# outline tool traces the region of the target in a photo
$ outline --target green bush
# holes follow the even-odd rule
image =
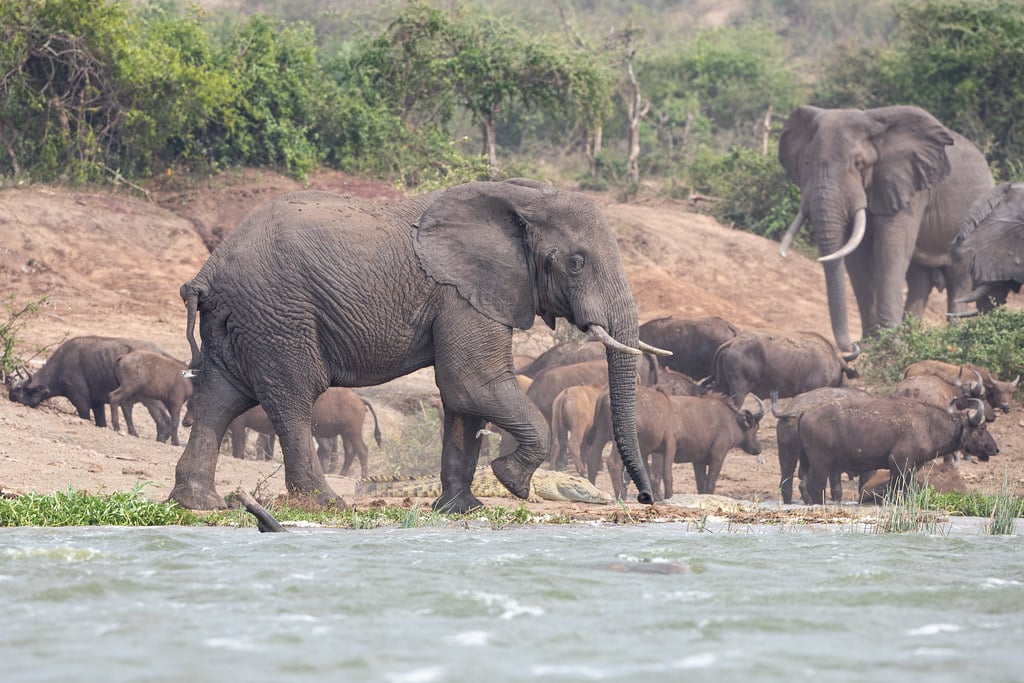
[[[863,343],[863,353],[858,362],[858,369],[866,379],[891,384],[900,380],[904,369],[911,364],[922,360],[933,359],[955,364],[970,363],[986,368],[1000,378],[1007,379],[1024,372],[1024,311],[1001,308],[989,314],[970,319],[955,325],[928,325],[915,318],[909,318],[896,328],[881,330],[877,338]]]
[[[36,313],[47,300],[46,296],[23,305],[15,303],[15,297],[12,293],[2,305],[4,319],[0,318],[0,379],[16,371],[24,362],[15,349],[19,330],[27,324],[27,319]]]
[[[723,154],[702,145],[687,168],[690,190],[717,198],[718,202],[710,210],[720,221],[735,225],[741,229],[770,238],[776,238],[782,234],[796,215],[800,204],[799,188],[790,183],[777,157],[777,144],[770,144],[768,155],[738,146]]]

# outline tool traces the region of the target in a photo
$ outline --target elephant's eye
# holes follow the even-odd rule
[[[570,257],[568,267],[569,265],[569,272],[575,274],[579,273],[583,269],[585,261],[584,256],[576,254]]]

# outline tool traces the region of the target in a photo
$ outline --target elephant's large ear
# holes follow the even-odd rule
[[[479,182],[456,186],[442,193],[428,206],[414,226],[414,246],[425,273],[438,282],[455,286],[461,296],[483,315],[509,326],[527,330],[532,326],[539,306],[532,261],[527,245],[527,222],[522,218],[519,209],[542,197],[551,188],[541,189],[518,183]]]
[[[987,283],[1009,281],[1024,282],[1024,194],[1024,183],[1003,183],[976,201],[967,214],[952,247],[954,259],[966,259],[975,283]]]
[[[797,185],[801,185],[806,148],[815,132],[814,119],[822,109],[808,105],[802,105],[794,110],[786,120],[780,137],[778,155],[790,181]]]
[[[878,151],[878,160],[874,165],[871,184],[868,190],[868,204],[874,214],[894,214],[907,207],[914,195],[937,184],[949,175],[951,169],[946,150],[954,141],[951,132],[929,113],[917,107],[897,106],[870,110],[866,112],[872,123],[872,136]]]

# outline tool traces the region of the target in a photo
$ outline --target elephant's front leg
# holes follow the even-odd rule
[[[921,193],[922,197],[912,200],[910,208],[884,220],[880,220],[873,242],[873,261],[875,266],[876,296],[878,322],[881,327],[898,327],[902,321],[906,303],[903,294],[920,225],[920,220],[928,193]]]
[[[906,278],[907,286],[907,295],[904,316],[912,316],[920,320],[923,316],[929,296],[933,287],[934,274],[932,269],[912,262],[908,267]]]
[[[482,418],[455,412],[455,410],[445,406],[444,413],[444,430],[441,467],[442,494],[433,504],[433,509],[445,512],[462,513],[484,505],[470,490],[479,458],[480,440],[478,433],[485,423]]]
[[[494,460],[491,466],[499,481],[515,495],[525,500],[529,495],[531,478],[535,470],[550,454],[550,429],[539,409],[522,391],[515,380],[511,353],[512,329],[474,313],[468,303],[460,301],[438,319],[434,327],[435,345],[435,380],[440,390],[446,416],[446,425],[444,460],[454,456],[459,462],[452,462],[453,472],[459,471],[462,455],[469,444],[473,444],[472,466],[475,467],[479,447],[475,432],[487,421],[508,432],[517,442],[515,450]],[[448,412],[465,420],[470,416],[480,419],[465,447],[458,446],[466,438],[448,434]],[[468,421],[461,428],[467,429]]]

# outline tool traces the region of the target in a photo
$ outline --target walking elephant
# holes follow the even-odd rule
[[[801,106],[791,113],[782,130],[778,156],[790,180],[801,187],[801,207],[780,245],[782,255],[805,220],[811,220],[825,274],[831,323],[837,345],[846,352],[852,348],[846,309],[844,272],[848,272],[860,313],[862,334],[871,335],[880,327],[897,327],[905,313],[921,317],[932,287],[947,288],[948,313],[962,313],[967,305],[958,301],[973,289],[963,269],[953,269],[949,246],[971,204],[994,185],[985,157],[971,142],[946,128],[929,113],[917,107],[897,106],[866,110],[832,109]],[[908,289],[904,305],[904,284]]]
[[[382,205],[323,192],[307,191],[287,194],[253,213],[222,241],[196,276],[180,288],[187,312],[186,328],[196,376],[193,431],[178,464],[171,498],[190,508],[216,508],[225,505],[214,484],[219,441],[231,420],[256,403],[263,405],[282,443],[287,491],[328,504],[345,505],[328,485],[318,458],[313,457],[309,436],[313,401],[330,386],[354,387],[382,383],[433,364],[444,411],[440,497],[433,508],[463,513],[482,504],[469,490],[479,458],[479,432],[488,420],[517,438],[517,450],[492,462],[493,473],[516,496],[527,498],[533,472],[549,455],[550,432],[544,418],[515,382],[512,349],[513,328],[528,329],[538,315],[552,328],[558,316],[605,342],[616,437],[643,504],[652,502],[650,485],[638,452],[635,421],[636,356],[653,348],[639,342],[637,312],[611,228],[595,204],[584,196],[522,178],[503,182],[475,182]],[[201,350],[193,337],[197,314],[202,340]]]

